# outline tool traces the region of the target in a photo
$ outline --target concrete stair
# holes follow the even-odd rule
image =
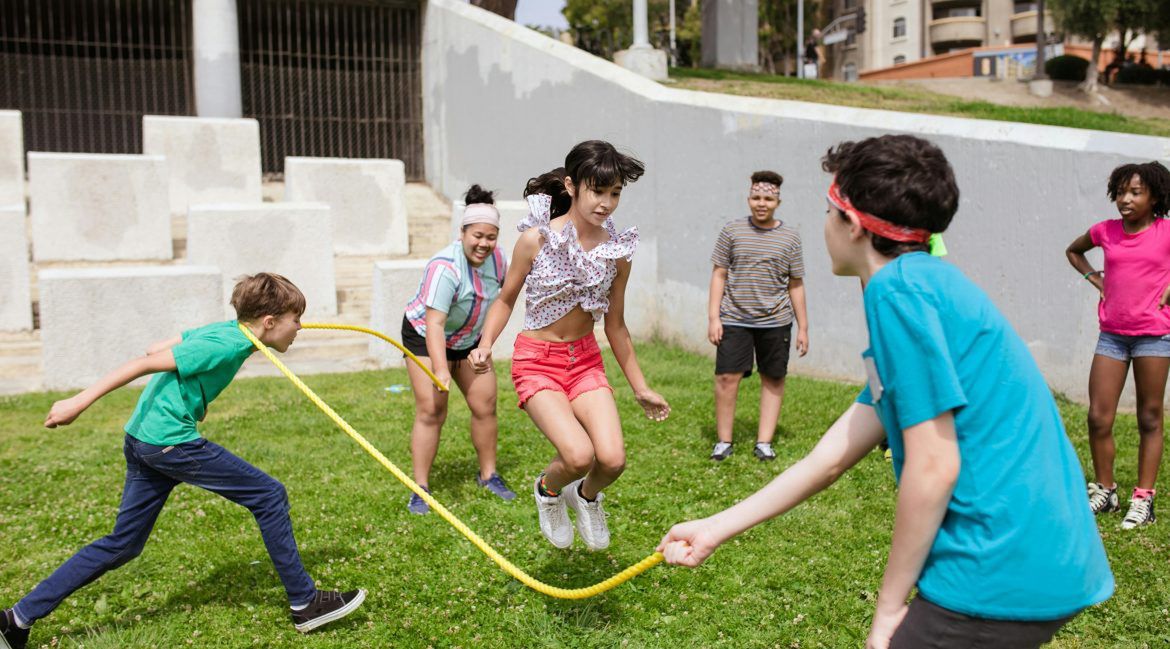
[[[396,259],[426,259],[450,242],[450,205],[427,185],[412,183],[407,185],[406,198],[409,220],[410,254],[403,256],[336,256],[334,260],[339,314],[324,321],[364,326],[369,326],[372,297],[373,267],[377,261]],[[171,221],[175,259],[161,262],[33,262],[31,270],[31,286],[34,315],[34,330],[30,332],[0,333],[0,395],[43,390],[39,322],[39,300],[37,286],[37,272],[42,269],[183,264],[186,258],[186,218],[176,217]],[[325,330],[303,330],[289,353],[279,356],[293,372],[304,375],[373,369],[377,366],[368,354],[369,336],[363,333]],[[280,373],[263,355],[255,354],[243,366],[239,376],[274,376]],[[280,201],[283,196],[283,184],[266,182],[264,189],[265,201]],[[387,335],[398,338],[399,331],[386,331]]]

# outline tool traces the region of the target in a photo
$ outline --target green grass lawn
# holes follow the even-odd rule
[[[830,489],[783,517],[732,540],[697,571],[661,566],[607,594],[575,603],[549,599],[514,582],[436,515],[417,517],[406,512],[407,490],[282,379],[240,380],[213,404],[202,432],[283,481],[289,490],[296,533],[309,571],[323,588],[367,588],[371,596],[353,616],[305,637],[293,631],[281,587],[249,513],[225,500],[185,485],[174,492],[142,557],[82,590],[34,628],[32,646],[103,647],[858,647],[866,634],[890,541],[895,493],[890,465],[875,452]],[[466,405],[456,396],[431,483],[435,496],[509,558],[541,580],[568,587],[594,584],[649,554],[670,524],[728,507],[803,455],[858,392],[856,386],[792,378],[776,447],[779,461],[764,465],[750,456],[759,382],[746,381],[737,418],[738,453],[719,465],[706,459],[713,439],[710,360],[669,347],[647,344],[638,349],[651,384],[672,402],[673,414],[665,424],[645,420],[610,355],[607,362],[623,416],[629,460],[626,474],[606,493],[614,544],[606,552],[556,551],[540,535],[527,487],[552,454],[550,445],[516,406],[504,364],[500,368],[500,471],[522,495],[515,503],[500,502],[476,487]],[[107,397],[70,427],[46,431],[40,425],[55,393],[0,398],[0,605],[9,606],[81,546],[112,529],[124,473],[120,430],[139,392],[127,389]],[[1117,513],[1101,522],[1118,585],[1114,599],[1078,617],[1057,639],[1055,647],[1166,647],[1170,639],[1170,522],[1122,534]],[[412,395],[384,392],[385,385],[407,382],[402,370],[310,377],[308,383],[392,460],[408,470]],[[1134,417],[1122,416],[1118,423],[1119,479],[1132,485],[1137,444]],[[1087,461],[1083,408],[1062,402],[1062,410],[1081,457]]]
[[[671,68],[670,73],[675,87],[729,94],[898,111],[1037,124],[1170,137],[1170,124],[1164,120],[1130,117],[1114,113],[1105,113],[1066,107],[1037,108],[999,105],[984,101],[967,100],[919,89],[887,87],[819,80],[805,80],[779,75],[758,74],[705,69]]]

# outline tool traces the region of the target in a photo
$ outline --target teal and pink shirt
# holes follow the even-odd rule
[[[468,262],[461,241],[457,240],[433,256],[427,264],[417,293],[407,305],[405,315],[417,333],[425,337],[426,332],[425,313],[430,308],[446,313],[445,336],[447,349],[461,350],[471,348],[479,338],[490,306],[498,295],[507,269],[507,261],[498,246],[491,256],[478,268]]]
[[[1121,219],[1106,220],[1095,224],[1088,231],[1093,244],[1102,248],[1104,255],[1104,298],[1099,302],[1098,311],[1101,331],[1132,336],[1161,336],[1170,333],[1170,308],[1159,308],[1159,302],[1164,291],[1170,284],[1170,220],[1158,218],[1149,227],[1135,234],[1125,233]]]

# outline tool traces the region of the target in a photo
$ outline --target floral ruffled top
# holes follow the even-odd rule
[[[530,213],[517,227],[520,232],[536,227],[545,241],[533,261],[531,270],[526,280],[526,308],[524,330],[540,329],[564,317],[578,304],[597,321],[609,310],[609,290],[617,273],[617,258],[630,260],[639,242],[638,228],[632,227],[619,234],[611,218],[603,224],[611,239],[586,252],[580,244],[571,220],[558,233],[550,227],[551,215],[550,211],[551,197],[543,194],[528,196]]]

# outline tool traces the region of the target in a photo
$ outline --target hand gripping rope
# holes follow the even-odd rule
[[[390,461],[351,426],[278,359],[264,344],[259,341],[247,326],[240,324],[240,330],[276,367],[340,428],[407,487],[426,502],[435,512],[457,530],[508,574],[528,587],[543,594],[560,599],[583,599],[598,595],[614,588],[646,571],[663,560],[663,554],[656,552],[607,579],[591,586],[580,588],[561,588],[544,583],[532,577],[505,558]],[[423,369],[440,390],[447,391],[447,387],[441,385],[433,373],[413,354],[396,341],[375,330],[353,325],[318,323],[304,323],[302,329],[329,329],[362,332],[379,338],[393,345],[402,351],[416,364]]]

